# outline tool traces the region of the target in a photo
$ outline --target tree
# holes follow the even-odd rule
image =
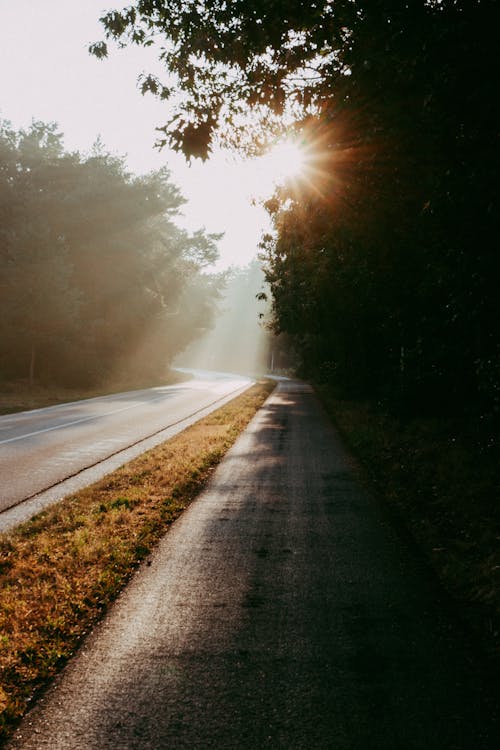
[[[164,127],[165,141],[189,156],[205,157],[215,137],[252,149],[241,130],[252,135],[255,149],[279,128],[295,130],[316,157],[310,185],[303,184],[301,192],[282,191],[272,206],[278,232],[266,247],[267,273],[274,297],[276,328],[291,334],[314,370],[333,371],[360,394],[388,398],[397,408],[458,411],[466,405],[484,424],[498,418],[500,347],[496,322],[500,316],[496,281],[497,277],[498,115],[495,3],[488,0],[336,0],[221,3],[217,0],[138,0],[124,11],[108,13],[102,18],[107,38],[123,44],[156,44],[165,67],[165,80],[146,75],[141,86],[168,101],[173,115]],[[92,51],[99,56],[107,55],[106,43],[97,43]]]
[[[71,263],[68,249],[63,234],[55,231],[51,225],[50,198],[51,181],[54,164],[63,159],[62,138],[54,124],[46,126],[35,122],[29,131],[16,133],[3,123],[0,132],[2,169],[0,174],[1,190],[0,194],[1,228],[0,242],[1,288],[1,337],[4,369],[29,372],[30,382],[34,380],[38,362],[68,344],[68,337],[75,335],[80,302],[80,293],[71,283]]]
[[[180,2],[176,0],[138,0],[122,11],[111,11],[101,18],[107,39],[117,40],[119,44],[158,45],[160,61],[165,65],[165,80],[153,75],[144,75],[141,82],[142,92],[148,91],[174,104],[175,113],[164,128],[165,140],[174,148],[183,150],[186,155],[205,158],[215,133],[230,128],[240,139],[248,126],[244,117],[251,110],[267,123],[278,127],[284,114],[309,111],[324,101],[324,86],[330,87],[331,79],[345,72],[344,58],[358,13],[353,4],[345,0],[333,3],[328,0],[310,4],[300,0],[223,3],[218,0]],[[99,58],[107,57],[107,42],[101,41],[91,45],[90,51]]]
[[[5,122],[0,131],[1,168],[0,173],[0,366],[4,374],[38,376],[75,383],[101,380],[118,373],[142,373],[143,377],[159,377],[177,352],[197,335],[201,319],[208,326],[215,310],[220,280],[206,272],[216,258],[218,237],[200,230],[190,235],[176,226],[175,218],[184,201],[165,168],[139,178],[127,173],[124,161],[98,149],[90,157],[66,153],[56,126],[35,122],[28,130],[15,132]]]
[[[169,143],[189,155],[205,157],[214,134],[227,126],[240,135],[247,125],[241,118],[251,110],[269,125],[269,120],[317,114],[345,104],[359,84],[372,80],[377,88],[370,95],[377,95],[389,83],[408,97],[412,97],[411,86],[419,76],[419,63],[432,56],[421,42],[432,27],[438,25],[435,37],[446,45],[453,41],[446,32],[451,23],[463,30],[472,20],[482,35],[490,33],[488,41],[494,41],[488,22],[493,18],[494,4],[487,0],[450,1],[412,0],[403,4],[396,0],[320,0],[310,3],[303,0],[240,0],[230,3],[213,0],[136,0],[122,11],[110,11],[101,17],[107,39],[123,45],[156,46],[165,71],[164,81],[153,75],[142,76],[141,87],[168,102],[175,114],[163,129]],[[91,44],[90,51],[100,59],[108,55],[107,41]],[[433,77],[446,75],[449,71],[436,68]]]

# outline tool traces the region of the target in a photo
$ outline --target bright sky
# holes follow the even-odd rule
[[[108,60],[100,61],[88,55],[88,44],[104,37],[98,19],[103,11],[124,6],[126,0],[0,0],[0,118],[10,120],[16,128],[29,125],[32,119],[57,122],[65,136],[65,144],[68,149],[88,150],[99,134],[109,151],[127,156],[127,164],[133,172],[141,173],[166,165],[171,169],[173,179],[189,202],[184,208],[184,226],[191,230],[204,226],[209,231],[226,233],[219,246],[221,258],[219,266],[244,265],[256,254],[261,231],[268,226],[266,213],[260,206],[251,206],[251,198],[271,194],[270,164],[260,163],[235,164],[220,155],[203,165],[197,160],[189,169],[182,156],[166,151],[158,152],[153,146],[156,136],[155,127],[164,124],[169,117],[168,105],[158,102],[151,95],[141,96],[136,87],[137,76],[144,71],[153,72],[156,64],[153,49],[111,50]]]

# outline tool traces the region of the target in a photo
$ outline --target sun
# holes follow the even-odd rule
[[[296,140],[290,138],[279,142],[272,147],[268,152],[261,157],[261,167],[266,176],[265,182],[275,187],[291,180],[296,180],[304,176],[307,166],[307,156],[305,151],[301,144]]]
[[[239,187],[249,198],[252,202],[266,200],[280,187],[291,185],[298,187],[302,182],[310,179],[312,168],[312,151],[301,140],[291,137],[274,143],[267,151],[256,157],[240,160],[235,163]]]

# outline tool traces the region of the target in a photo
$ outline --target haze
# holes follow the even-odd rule
[[[18,276],[26,278],[34,262],[43,266],[29,309],[17,314],[11,292],[4,294],[4,327],[2,360],[8,377],[28,377],[32,383],[48,378],[89,384],[102,379],[113,383],[117,376],[138,377],[138,363],[148,360],[148,376],[154,380],[163,370],[159,343],[167,337],[164,360],[177,356],[177,363],[249,372],[266,368],[269,336],[259,323],[259,306],[254,299],[264,280],[256,265],[233,276],[225,292],[221,281],[203,282],[205,271],[218,272],[231,266],[244,268],[255,257],[262,232],[269,229],[268,215],[255,199],[270,195],[277,181],[290,167],[290,151],[284,150],[261,160],[245,161],[216,152],[206,164],[196,160],[189,166],[182,155],[154,148],[157,127],[167,121],[169,114],[165,104],[139,93],[136,84],[139,73],[159,71],[154,51],[146,49],[114,49],[107,60],[101,62],[88,53],[88,45],[104,35],[98,17],[110,7],[101,0],[49,0],[45,2],[0,0],[0,63],[3,73],[0,85],[0,118],[16,131],[29,129],[33,121],[55,123],[64,140],[59,144],[67,154],[78,150],[81,165],[73,164],[75,185],[81,180],[80,172],[98,137],[102,150],[125,158],[124,169],[139,175],[167,167],[171,174],[170,182],[178,186],[188,203],[175,205],[174,224],[188,233],[181,243],[189,256],[187,235],[219,233],[218,239],[211,241],[219,254],[216,260],[213,251],[203,258],[200,268],[174,291],[165,285],[163,270],[158,270],[156,239],[146,239],[141,261],[156,275],[155,282],[136,283],[133,298],[110,276],[112,225],[101,226],[101,236],[95,237],[90,257],[81,230],[66,229],[73,245],[68,257],[54,261],[52,246],[30,250],[36,257],[23,256]],[[122,283],[129,286],[135,273],[129,246],[120,257]],[[124,221],[124,207],[117,194],[105,196]],[[50,318],[41,334],[32,341],[36,320]],[[98,223],[87,195],[74,198],[87,203],[88,219]],[[40,211],[55,210],[56,196],[51,196]],[[113,341],[108,344],[103,320],[113,327]],[[57,275],[54,264],[70,281],[69,289]],[[82,271],[78,251],[90,258]],[[15,289],[5,272],[3,289]],[[103,162],[100,167],[108,180],[110,165]],[[169,242],[175,244],[173,227],[168,225]],[[46,156],[38,154],[35,159],[40,168]],[[95,276],[101,280],[99,288],[91,289]],[[179,313],[179,299],[183,299],[182,322]],[[15,342],[7,333],[17,329]],[[100,365],[92,361],[98,349]],[[167,252],[171,264],[174,244]],[[184,356],[181,351],[194,340]],[[72,200],[70,187],[65,199]],[[124,172],[122,190],[128,179]],[[80,336],[87,337],[82,347]]]
[[[98,61],[87,52],[89,43],[103,37],[103,30],[98,20],[103,11],[115,6],[102,0],[15,0],[0,0],[0,117],[11,121],[15,127],[28,126],[32,119],[59,123],[67,149],[89,150],[99,134],[108,150],[127,157],[127,166],[138,174],[167,165],[171,171],[173,179],[189,202],[178,222],[190,230],[203,226],[209,231],[226,233],[219,244],[220,256],[217,269],[232,265],[246,265],[255,255],[262,228],[268,226],[267,214],[259,205],[252,205],[251,199],[272,189],[272,176],[265,176],[261,165],[236,163],[218,153],[208,164],[194,163],[190,169],[181,155],[165,151],[159,152],[153,146],[157,136],[155,129],[169,118],[166,106],[150,96],[142,96],[136,88],[137,77],[143,70],[154,71],[159,68],[153,50],[132,48],[114,51],[106,61]]]

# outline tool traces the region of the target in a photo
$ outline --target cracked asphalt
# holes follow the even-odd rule
[[[53,686],[24,721],[9,749],[93,750],[214,749],[225,750],[272,748],[287,750],[490,750],[499,746],[490,690],[427,569],[393,529],[384,512],[362,486],[335,431],[308,385],[293,382],[281,383],[219,467],[208,489],[183,514]]]

